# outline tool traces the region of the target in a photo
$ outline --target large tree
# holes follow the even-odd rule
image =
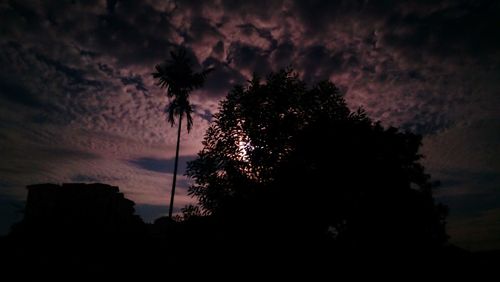
[[[189,163],[187,173],[194,181],[188,192],[197,199],[204,213],[233,222],[244,222],[244,226],[265,226],[266,234],[279,234],[296,238],[325,238],[343,245],[363,249],[373,246],[410,246],[414,248],[438,246],[446,240],[444,226],[445,208],[433,201],[432,192],[434,185],[419,162],[422,156],[418,152],[421,142],[420,136],[391,127],[387,128],[369,118],[362,109],[351,111],[334,83],[323,81],[309,88],[291,69],[269,74],[264,83],[256,76],[245,86],[235,86],[220,104],[220,108],[207,132],[197,159]]]
[[[173,128],[175,124],[175,118],[178,117],[178,126],[174,173],[172,185],[169,212],[169,217],[172,217],[178,165],[180,139],[182,120],[184,116],[186,117],[188,134],[191,129],[193,121],[191,114],[193,111],[191,104],[189,102],[189,94],[194,90],[203,86],[207,75],[212,69],[208,69],[195,73],[192,68],[192,64],[187,56],[186,49],[180,48],[175,52],[171,52],[171,58],[167,60],[162,64],[156,65],[156,71],[151,74],[157,81],[158,86],[166,89],[167,97],[171,99],[170,103],[165,110],[168,115],[167,119]]]

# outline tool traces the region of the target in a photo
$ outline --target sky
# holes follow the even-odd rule
[[[219,102],[233,85],[245,83],[253,73],[264,75],[290,65],[310,84],[327,78],[337,84],[351,108],[363,107],[374,120],[423,135],[423,163],[433,178],[443,184],[434,192],[437,200],[449,206],[448,229],[453,244],[472,250],[500,249],[500,5],[498,1],[291,1],[227,1],[219,0],[197,1],[1,1],[0,6],[0,234],[7,233],[11,224],[20,219],[27,191],[24,186],[36,183],[101,182],[119,186],[126,196],[136,202],[136,210],[147,222],[167,213],[172,178],[176,131],[166,121],[164,109],[168,102],[164,92],[156,86],[151,75],[155,66],[169,57],[169,52],[178,46],[185,46],[196,68],[215,66],[204,88],[191,94],[191,101],[195,107],[193,130],[188,135],[184,129],[181,140],[181,171],[202,147],[201,141]],[[193,201],[186,192],[190,180],[183,176],[178,179],[175,210]]]

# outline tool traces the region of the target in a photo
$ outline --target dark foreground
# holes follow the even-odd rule
[[[217,231],[210,225],[209,220],[198,220],[198,222],[157,224],[147,226],[143,233],[130,236],[86,234],[85,236],[69,236],[63,233],[47,236],[3,237],[0,243],[3,274],[15,281],[98,281],[103,278],[112,281],[153,281],[157,279],[166,280],[175,278],[192,279],[199,278],[210,279],[215,278],[241,280],[251,278],[264,279],[270,275],[283,278],[304,277],[324,277],[331,280],[339,275],[349,275],[354,277],[407,275],[412,276],[442,275],[446,277],[465,274],[474,277],[488,273],[494,273],[500,264],[500,252],[471,253],[454,247],[448,247],[430,252],[422,252],[377,248],[370,250],[345,250],[338,246],[329,245],[322,242],[271,241],[253,240],[247,236],[233,237],[227,232]]]
[[[309,228],[296,228],[308,225],[293,218],[283,218],[278,221],[236,217],[230,218],[192,216],[181,221],[173,221],[167,218],[160,218],[153,224],[145,224],[134,212],[134,203],[124,197],[117,187],[101,184],[65,184],[61,186],[49,184],[29,186],[28,197],[23,220],[14,226],[8,236],[0,238],[0,264],[2,271],[2,281],[146,281],[182,279],[190,280],[201,279],[208,280],[219,279],[268,281],[272,278],[313,281],[320,280],[333,280],[344,277],[393,277],[405,280],[416,276],[430,279],[469,275],[472,279],[491,273],[498,276],[495,272],[500,264],[500,252],[471,253],[452,246],[435,246],[408,244],[403,241],[385,240],[381,237],[364,242],[335,239],[333,233],[312,232],[314,225]]]

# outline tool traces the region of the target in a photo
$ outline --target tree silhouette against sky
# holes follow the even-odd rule
[[[249,229],[260,230],[268,237],[273,233],[278,242],[293,238],[297,241],[318,242],[322,238],[333,241],[340,246],[362,250],[376,248],[398,250],[411,249],[417,251],[441,246],[447,239],[444,227],[446,208],[434,202],[432,195],[433,184],[419,161],[422,157],[418,152],[421,142],[420,136],[391,127],[386,128],[368,118],[363,110],[351,111],[336,86],[327,80],[309,87],[290,69],[270,74],[263,83],[257,75],[245,86],[235,86],[220,104],[219,110],[206,133],[202,149],[195,160],[189,163],[187,173],[195,182],[189,189],[189,194],[197,198],[203,212],[222,219],[233,226],[240,222],[247,235]]]
[[[168,116],[167,120],[173,128],[175,124],[175,117],[178,116],[178,126],[176,152],[174,170],[169,210],[169,217],[172,218],[178,163],[181,128],[183,116],[186,116],[188,134],[191,129],[193,122],[191,114],[193,110],[189,100],[189,94],[194,90],[202,87],[206,79],[207,74],[213,69],[207,69],[197,73],[193,72],[191,60],[187,57],[186,49],[181,48],[174,52],[170,52],[171,58],[163,63],[155,66],[156,71],[152,73],[153,77],[158,80],[157,85],[166,89],[167,97],[171,99],[170,103],[166,109]]]

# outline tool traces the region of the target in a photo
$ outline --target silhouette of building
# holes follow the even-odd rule
[[[61,185],[51,184],[40,184],[27,186],[28,194],[23,220],[12,228],[14,233],[41,235],[98,235],[96,236],[123,234],[128,235],[136,233],[143,229],[144,224],[139,216],[135,215],[134,202],[124,197],[123,193],[119,193],[119,187],[97,183],[93,184],[73,183],[66,183]]]

